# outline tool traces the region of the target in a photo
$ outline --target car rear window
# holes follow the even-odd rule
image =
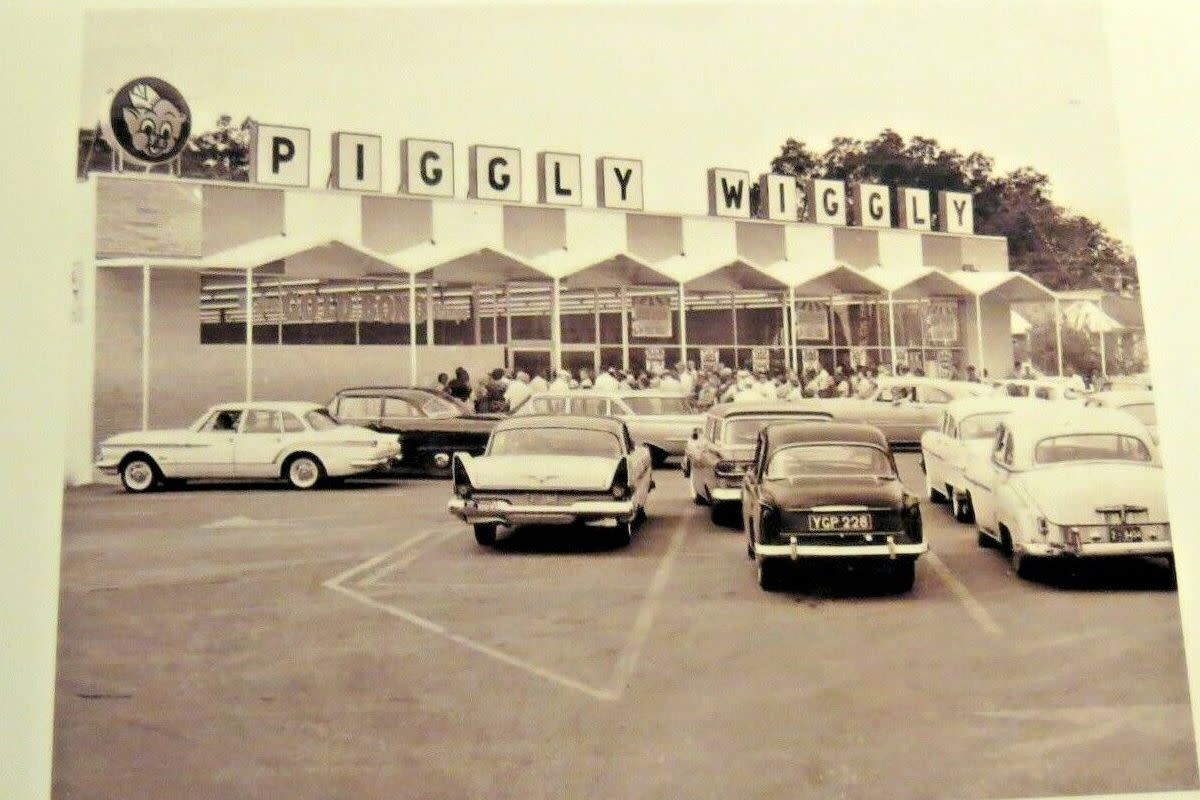
[[[494,432],[487,455],[520,455],[525,456],[558,455],[599,456],[617,458],[623,455],[621,440],[615,435],[606,431],[575,428],[518,428]]]
[[[1151,462],[1151,454],[1146,444],[1136,437],[1117,434],[1074,434],[1049,437],[1040,441],[1034,449],[1034,462],[1040,464],[1098,460],[1114,460],[1144,462]]]
[[[865,445],[833,444],[807,444],[783,447],[771,457],[766,477],[773,479],[796,477],[830,475],[893,476],[894,471],[887,455],[877,448]]]
[[[818,421],[822,418],[798,415],[790,415],[768,416],[764,415],[744,416],[737,416],[726,419],[722,433],[724,445],[754,445],[761,430],[768,425],[774,423],[793,423],[813,421]]]
[[[995,436],[1000,424],[1008,412],[997,412],[993,413],[984,413],[972,415],[963,419],[959,428],[962,439],[990,439]]]
[[[691,413],[685,397],[636,397],[628,396],[623,398],[633,413],[639,415],[679,415]]]

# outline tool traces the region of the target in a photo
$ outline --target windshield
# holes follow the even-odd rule
[[[1133,436],[1114,434],[1076,434],[1050,437],[1040,441],[1034,451],[1034,462],[1041,464],[1096,460],[1116,460],[1142,462],[1151,462],[1151,454],[1144,442]]]
[[[338,423],[330,416],[327,410],[323,409],[315,409],[305,413],[304,418],[313,429],[319,431],[332,429],[337,427]]]
[[[1148,426],[1156,426],[1157,422],[1156,415],[1156,409],[1154,403],[1141,403],[1122,406],[1122,410],[1130,413],[1141,422]]]
[[[623,398],[633,413],[639,415],[682,415],[691,413],[687,399],[681,396],[677,397],[637,397],[627,396]]]
[[[447,400],[430,394],[420,398],[419,404],[427,418],[441,419],[459,416],[459,412],[456,406]]]
[[[810,418],[798,415],[794,416],[755,416],[731,417],[725,421],[722,432],[723,443],[730,445],[755,445],[758,433],[769,424],[784,422],[788,423],[814,421]]]
[[[811,445],[807,444],[784,447],[773,455],[768,466],[766,477],[770,479],[823,475],[890,476],[895,474],[888,456],[879,449],[868,445],[827,444]]]
[[[979,439],[990,439],[994,438],[999,425],[1004,417],[1008,412],[995,412],[972,415],[963,419],[959,426],[960,438],[964,440]]]
[[[617,458],[623,455],[620,439],[611,432],[576,428],[518,428],[493,432],[488,455],[564,455],[595,456]]]

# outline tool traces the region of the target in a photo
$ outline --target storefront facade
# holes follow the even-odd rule
[[[1010,304],[1053,299],[1049,291],[1009,269],[1003,238],[897,228],[661,214],[603,208],[559,208],[471,199],[193,181],[166,176],[92,174],[85,185],[97,220],[94,258],[82,269],[92,324],[84,330],[94,361],[86,446],[118,430],[184,425],[210,404],[244,397],[325,400],[339,387],[357,384],[426,384],[462,365],[476,378],[497,365],[532,371],[617,367],[638,370],[688,361],[764,370],[902,364],[933,374],[959,374],[968,364],[998,376],[1011,365]],[[82,443],[69,459],[77,476],[86,472]]]

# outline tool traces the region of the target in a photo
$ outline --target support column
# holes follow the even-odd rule
[[[506,369],[513,369],[512,330],[511,297],[510,285],[506,282],[504,288],[504,297],[506,332]]]
[[[551,356],[552,368],[557,372],[562,370],[561,333],[560,288],[559,278],[555,277],[552,281],[551,288]]]
[[[687,345],[686,304],[686,292],[683,283],[678,283],[678,290],[679,314],[680,343],[679,350],[680,350],[679,361],[686,363],[687,359],[686,349]]]
[[[1100,345],[1101,376],[1107,379],[1106,338],[1105,332],[1102,329],[1099,333]]]
[[[417,359],[416,342],[417,338],[416,325],[416,289],[415,272],[409,272],[409,295],[408,299],[409,311],[409,332],[410,336],[409,351],[409,386],[416,386]]]
[[[982,313],[981,295],[975,294],[975,315],[977,342],[978,362],[978,373],[981,377],[984,367],[984,347],[983,336]]]
[[[245,401],[250,402],[253,398],[253,268],[247,268],[245,275],[245,297],[244,301],[246,326],[245,333]]]
[[[594,352],[594,368],[597,375],[602,367],[602,363],[600,351],[601,335],[600,301],[598,288],[593,288],[594,335],[593,339],[594,343],[593,354]]]
[[[887,295],[887,300],[889,320],[889,337],[891,357],[891,366],[892,374],[895,375],[898,363],[898,353],[896,341],[894,302],[894,295],[890,290]]]
[[[739,353],[738,348],[738,331],[736,307],[736,293],[730,292],[730,303],[732,326],[732,338],[734,353],[734,362],[732,366],[735,373],[740,369]]]
[[[1061,321],[1061,317],[1060,300],[1056,295],[1053,300],[1054,310],[1054,315],[1057,365],[1058,376],[1062,377],[1064,373]]]
[[[629,299],[627,289],[623,284],[619,290],[619,300],[621,315],[621,336],[622,358],[622,370],[628,372],[630,367],[629,354],[629,332],[628,328],[629,316]]]
[[[802,365],[796,352],[797,347],[796,324],[796,304],[795,291],[794,287],[788,287],[788,306],[789,312],[788,337],[789,343],[788,348],[790,369],[794,370],[801,379],[803,378],[802,371]]]
[[[831,356],[835,371],[838,364],[837,355],[835,321],[833,307],[834,296],[830,295],[828,299],[827,311],[830,339]]]
[[[149,426],[149,380],[150,358],[150,265],[142,265],[142,315],[141,319],[142,337],[141,388],[141,420],[142,430],[147,430]]]
[[[480,345],[482,340],[481,327],[482,323],[480,313],[480,293],[478,287],[473,284],[471,288],[471,312],[473,327],[473,342],[476,346]]]
[[[426,290],[426,344],[430,346],[435,345],[434,322],[434,286],[431,278]]]

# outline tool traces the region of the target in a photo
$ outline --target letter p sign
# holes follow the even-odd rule
[[[308,187],[309,183],[310,145],[310,133],[308,129],[269,125],[258,125],[252,128],[249,165],[250,179],[254,183],[281,186]]]

